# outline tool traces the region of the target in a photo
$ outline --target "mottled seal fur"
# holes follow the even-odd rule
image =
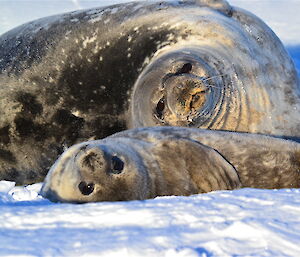
[[[261,20],[246,11],[230,6],[226,1],[218,0],[137,2],[73,12],[33,21],[4,34],[0,39],[0,179],[15,180],[19,185],[41,181],[54,161],[62,152],[65,146],[91,139],[99,139],[128,128],[160,125],[185,126],[219,130],[240,131],[290,137],[299,137],[299,97],[298,80],[293,63],[278,38]]]
[[[47,176],[41,191],[42,195],[53,201],[73,202],[140,200],[166,195],[188,195],[209,192],[215,190],[229,190],[244,187],[266,188],[270,189],[279,188],[300,187],[300,144],[291,141],[260,135],[203,130],[191,128],[171,127],[154,127],[150,128],[143,128],[121,132],[102,140],[91,141],[78,144],[66,150],[53,166]]]

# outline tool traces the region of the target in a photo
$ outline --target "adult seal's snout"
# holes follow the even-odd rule
[[[209,91],[209,86],[203,78],[198,77],[194,75],[186,74],[182,74],[180,75],[176,75],[169,78],[165,81],[164,86],[166,93],[166,100],[167,106],[170,111],[170,114],[177,120],[188,121],[192,122],[193,118],[197,117],[197,114],[201,109],[206,101],[207,95]],[[165,117],[161,117],[168,122],[167,114]],[[168,121],[172,124],[172,119]]]

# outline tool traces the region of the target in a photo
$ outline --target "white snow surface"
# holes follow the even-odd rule
[[[300,256],[300,189],[265,190],[248,188],[232,191],[220,191],[186,197],[159,197],[153,200],[122,202],[106,202],[83,204],[54,204],[38,195],[41,183],[18,188],[13,182],[0,181],[0,256],[168,256]],[[230,3],[253,12],[263,19],[277,34],[284,43],[300,71],[300,0],[231,0]],[[54,0],[25,0],[0,0],[0,34],[17,25],[33,19],[62,12],[126,1]]]
[[[220,191],[186,197],[159,197],[153,200],[121,202],[106,202],[75,205],[71,204],[55,204],[37,195],[41,183],[25,187],[11,187],[8,182],[2,181],[0,197],[0,255],[13,256],[21,255],[28,256],[156,256],[294,256],[300,256],[299,240],[300,236],[300,189],[270,190],[246,189],[232,191]]]

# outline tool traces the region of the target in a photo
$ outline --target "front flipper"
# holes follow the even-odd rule
[[[180,138],[169,138],[154,144],[153,152],[162,172],[167,188],[168,194],[181,195],[187,195],[199,193],[204,193],[217,190],[229,190],[241,188],[241,183],[234,167],[215,150],[196,141]]]

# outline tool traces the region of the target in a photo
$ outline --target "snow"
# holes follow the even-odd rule
[[[1,223],[0,234],[0,255],[59,256],[63,255],[74,256],[82,255],[113,256],[222,256],[243,255],[266,256],[300,256],[299,242],[300,234],[300,189],[270,190],[246,189],[231,191],[221,191],[187,197],[160,197],[152,200],[124,202],[106,202],[76,205],[70,204],[55,204],[40,197],[33,197],[38,193],[41,183],[34,186],[8,188],[0,194]],[[1,187],[6,182],[0,182]],[[15,197],[16,192],[20,193]],[[21,193],[23,189],[23,199]]]
[[[54,204],[38,195],[41,184],[36,184],[23,187],[15,186],[14,182],[0,181],[0,256],[146,256],[295,256],[300,256],[300,189],[265,190],[248,188],[232,191],[221,191],[187,197],[162,197],[144,201],[91,203],[78,205],[68,204]],[[232,4],[250,10],[259,16],[274,30],[284,43],[300,71],[300,36],[299,32],[300,18],[300,0],[230,0]],[[103,1],[77,0],[69,1],[45,0],[41,1],[35,0],[0,0],[0,34],[11,28],[29,20],[66,11],[125,1]]]

